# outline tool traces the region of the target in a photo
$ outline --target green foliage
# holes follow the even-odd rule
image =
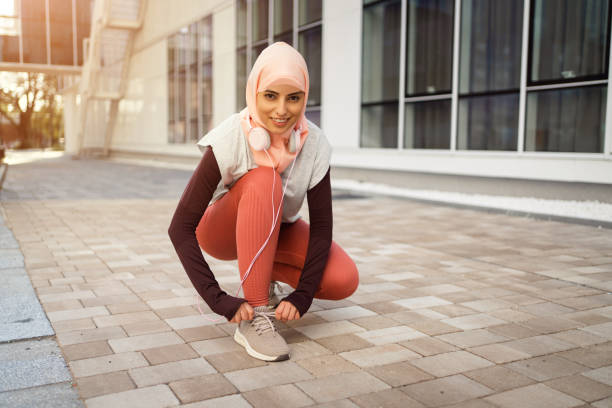
[[[0,115],[11,130],[12,139],[17,139],[17,148],[35,148],[50,147],[58,149],[62,149],[61,143],[64,133],[61,97],[58,91],[58,81],[56,76],[47,74],[35,73],[13,73],[3,72],[0,91]],[[0,144],[7,144],[15,140],[9,140],[0,130]],[[1,129],[7,129],[6,125]]]

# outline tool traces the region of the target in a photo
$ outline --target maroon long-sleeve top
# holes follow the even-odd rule
[[[208,148],[197,166],[180,199],[168,230],[169,237],[187,274],[198,293],[215,313],[220,314],[231,320],[240,306],[246,299],[231,296],[221,289],[209,266],[205,260],[196,238],[195,231],[221,179],[220,170],[212,149]],[[317,185],[307,191],[310,225],[309,242],[305,262],[297,288],[283,300],[291,302],[302,316],[307,312],[319,287],[331,246],[333,224],[330,177],[330,169]]]

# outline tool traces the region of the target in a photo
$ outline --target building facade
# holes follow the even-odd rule
[[[110,145],[110,152],[199,157],[195,141],[231,114],[245,107],[244,89],[248,73],[259,52],[274,41],[287,41],[303,54],[308,64],[311,82],[307,116],[324,130],[334,149],[332,165],[340,167],[507,178],[612,183],[612,105],[608,91],[610,76],[610,0],[182,0],[147,2],[142,26],[135,36],[127,76],[127,91],[120,103]],[[77,116],[67,111],[68,120]]]

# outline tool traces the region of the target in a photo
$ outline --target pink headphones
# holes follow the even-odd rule
[[[251,127],[250,120],[248,122],[249,128],[249,132],[248,137],[249,143],[252,148],[257,151],[264,151],[270,148],[271,142],[270,136],[267,130],[261,127]],[[301,129],[293,129],[289,141],[289,151],[294,154],[298,149],[300,145],[301,139]]]

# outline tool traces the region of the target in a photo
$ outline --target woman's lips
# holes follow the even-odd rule
[[[288,122],[288,119],[285,120],[281,122],[274,120],[276,119],[271,118],[273,124],[278,127],[285,127]]]

